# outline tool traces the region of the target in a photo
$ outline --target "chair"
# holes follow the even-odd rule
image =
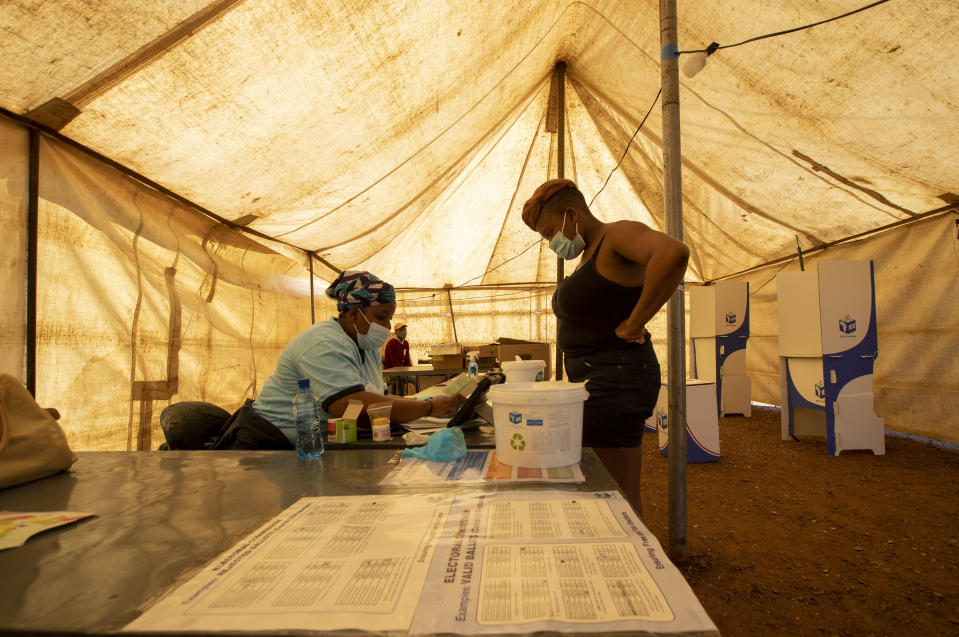
[[[405,396],[414,393],[418,391],[416,380],[409,380],[416,377],[409,376],[411,377],[389,377],[387,383],[387,389],[390,394],[398,396]]]
[[[232,416],[229,412],[213,404],[201,401],[185,401],[172,404],[163,409],[160,415],[160,424],[166,440],[168,450],[183,450],[206,449],[216,441],[224,424]]]

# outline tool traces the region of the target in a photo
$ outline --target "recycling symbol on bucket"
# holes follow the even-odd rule
[[[515,450],[520,451],[524,450],[526,446],[526,442],[523,437],[520,433],[514,433],[510,441],[510,446]]]

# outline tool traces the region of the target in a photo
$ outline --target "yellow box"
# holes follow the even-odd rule
[[[342,443],[357,441],[357,420],[363,409],[364,405],[360,400],[350,400],[342,418],[338,419],[336,423],[335,442]]]

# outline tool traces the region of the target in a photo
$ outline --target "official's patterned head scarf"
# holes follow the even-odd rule
[[[566,179],[552,179],[545,182],[539,186],[525,203],[522,212],[522,219],[528,227],[534,230],[545,203],[554,195],[565,189],[570,188],[577,189],[576,185],[573,181]]]
[[[326,295],[337,301],[337,311],[344,312],[354,306],[364,307],[372,305],[378,305],[395,302],[396,298],[393,286],[381,280],[374,275],[366,271],[345,271],[340,273],[336,280],[326,289]]]

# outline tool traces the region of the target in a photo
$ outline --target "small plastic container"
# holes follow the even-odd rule
[[[545,361],[541,360],[523,360],[519,361],[502,361],[502,370],[506,377],[506,383],[533,382],[540,382],[544,380],[545,366]]]
[[[385,402],[374,403],[367,406],[367,413],[369,417],[372,431],[372,436],[374,441],[387,441],[391,439],[390,426],[390,414],[392,406],[392,402],[384,401]]]

